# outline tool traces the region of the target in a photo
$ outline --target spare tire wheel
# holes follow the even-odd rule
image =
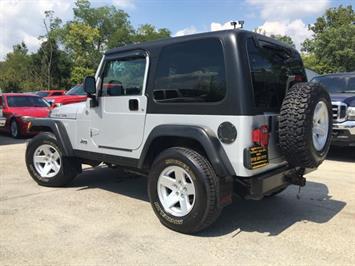
[[[283,154],[290,165],[306,168],[313,168],[318,166],[322,163],[326,156],[330,146],[332,126],[332,116],[331,101],[328,93],[321,85],[314,83],[297,83],[291,87],[283,101],[280,114],[279,129],[279,133],[280,147]]]

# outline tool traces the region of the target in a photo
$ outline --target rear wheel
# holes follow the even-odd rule
[[[43,132],[32,139],[29,143],[26,150],[26,162],[27,168],[31,176],[39,185],[51,187],[55,187],[64,186],[71,182],[79,172],[80,164],[74,159],[63,156],[63,153],[54,135],[48,132]]]
[[[149,175],[148,186],[148,190],[150,201],[155,213],[163,224],[169,228],[182,233],[194,233],[204,229],[213,223],[219,216],[221,209],[217,207],[217,177],[213,169],[208,160],[198,153],[190,149],[175,147],[163,151],[154,162]]]

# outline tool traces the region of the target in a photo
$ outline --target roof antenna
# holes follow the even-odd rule
[[[233,26],[234,29],[236,29],[237,22],[236,21],[232,21],[230,22],[231,26]]]
[[[234,29],[236,29],[236,26],[239,25],[240,25],[240,28],[243,29],[244,21],[245,20],[240,20],[236,21],[232,21],[230,22],[231,26],[233,26]]]
[[[243,29],[243,26],[245,22],[243,21],[245,20],[240,20],[239,19],[238,24],[240,24],[240,28]]]

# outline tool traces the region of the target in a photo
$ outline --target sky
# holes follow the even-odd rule
[[[178,36],[214,30],[219,30],[231,28],[230,21],[245,20],[244,29],[251,30],[259,28],[268,35],[273,34],[289,35],[293,40],[299,50],[302,42],[307,38],[311,38],[312,34],[308,29],[308,25],[314,23],[319,16],[328,8],[353,4],[352,0],[219,0],[99,0],[91,0],[92,6],[96,7],[106,5],[113,5],[123,10],[129,14],[132,25],[136,27],[142,24],[149,23],[161,28],[167,28],[171,31],[173,36]],[[4,59],[7,53],[11,51],[13,45],[24,41],[31,52],[35,52],[39,47],[41,42],[37,37],[44,34],[45,30],[43,24],[44,10],[54,10],[56,15],[65,22],[73,19],[73,11],[74,1],[70,0],[0,0],[0,60]]]

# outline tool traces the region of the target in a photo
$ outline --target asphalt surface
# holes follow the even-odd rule
[[[0,265],[103,265],[126,264],[205,264],[234,265],[241,264],[320,265],[324,264],[355,265],[355,150],[334,149],[317,171],[311,173],[307,176],[308,184],[301,190],[300,199],[296,198],[298,187],[291,187],[275,198],[258,201],[247,201],[236,198],[233,204],[224,209],[220,218],[211,228],[194,236],[179,234],[163,227],[155,216],[148,201],[145,177],[129,177],[118,171],[102,167],[96,168],[87,168],[68,188],[47,188],[38,186],[28,175],[24,161],[25,140],[16,140],[0,135]]]

